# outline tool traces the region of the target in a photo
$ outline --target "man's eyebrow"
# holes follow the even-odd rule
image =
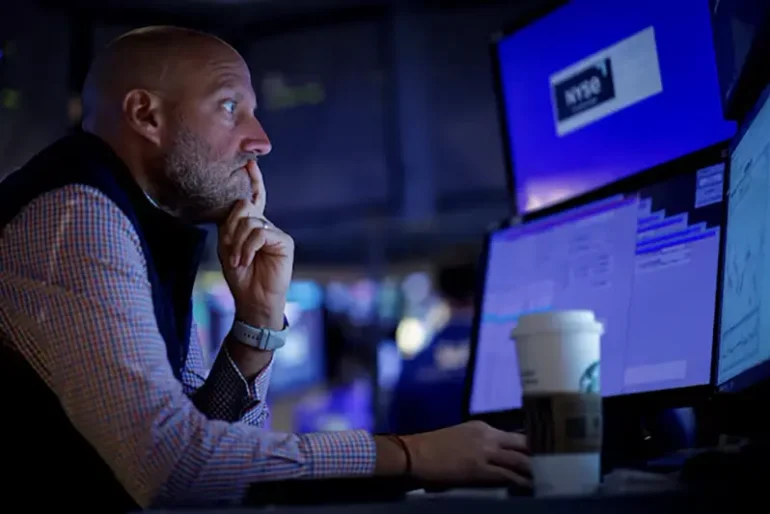
[[[233,76],[226,76],[221,78],[214,83],[212,85],[207,92],[208,95],[212,95],[222,90],[226,89],[230,89],[235,90],[242,89],[238,82],[237,78]]]
[[[212,85],[206,96],[211,97],[224,90],[230,90],[235,92],[235,99],[239,102],[251,100],[253,99],[254,106],[256,111],[257,102],[253,92],[250,87],[244,87],[242,78],[235,75],[223,76]]]

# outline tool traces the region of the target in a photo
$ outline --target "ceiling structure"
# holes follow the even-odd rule
[[[72,17],[71,28],[90,23],[149,24],[172,23],[201,28],[214,26],[240,34],[288,31],[387,14],[394,9],[422,10],[475,8],[497,4],[512,4],[511,0],[458,0],[441,2],[428,0],[79,0],[68,1],[65,7],[53,0],[34,0],[38,4]],[[428,256],[460,242],[478,242],[491,220],[499,219],[508,211],[505,200],[484,202],[471,209],[462,208],[441,214],[416,225],[403,219],[397,214],[345,220],[328,227],[309,226],[292,232],[298,243],[298,257],[300,261],[334,264],[367,262],[371,260],[373,251],[389,262],[406,260],[418,256]],[[549,0],[519,0],[519,4],[527,9]]]
[[[54,0],[38,0],[45,6],[100,20],[121,19],[150,19],[156,21],[166,16],[178,20],[182,17],[194,25],[196,21],[210,25],[242,27],[267,21],[283,20],[332,21],[379,12],[396,7],[415,9],[447,9],[511,3],[503,0],[299,0],[101,0],[74,0],[63,4]],[[539,0],[522,0],[521,4],[534,3]]]

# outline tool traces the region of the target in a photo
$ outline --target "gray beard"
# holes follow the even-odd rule
[[[244,155],[240,160],[227,162],[216,156],[212,148],[181,124],[176,138],[166,155],[158,162],[154,176],[159,178],[157,203],[165,210],[176,216],[193,223],[216,222],[222,221],[237,200],[250,197],[250,182],[244,174],[242,181],[232,173],[245,164],[249,157]]]

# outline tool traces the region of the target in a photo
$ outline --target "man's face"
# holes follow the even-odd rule
[[[170,122],[166,139],[167,143],[162,162],[163,174],[168,187],[174,189],[172,202],[183,217],[197,222],[208,221],[218,222],[224,219],[235,202],[240,199],[252,200],[254,193],[251,179],[245,167],[248,161],[271,152],[271,145],[261,125],[255,116],[256,102],[248,68],[241,58],[230,48],[215,46],[199,65],[190,67],[189,75],[182,84],[180,97],[169,113]]]

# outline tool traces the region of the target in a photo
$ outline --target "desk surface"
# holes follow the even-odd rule
[[[330,505],[318,506],[219,509],[173,510],[175,514],[182,512],[189,514],[212,514],[222,512],[234,514],[267,511],[271,514],[381,514],[389,513],[404,514],[482,514],[605,514],[609,513],[630,514],[670,514],[695,513],[714,514],[756,512],[747,498],[736,499],[725,496],[700,496],[668,494],[660,495],[557,499],[540,500],[533,498],[512,498],[508,499],[420,496],[397,502],[354,505]],[[173,514],[171,511],[151,511],[161,513]]]

